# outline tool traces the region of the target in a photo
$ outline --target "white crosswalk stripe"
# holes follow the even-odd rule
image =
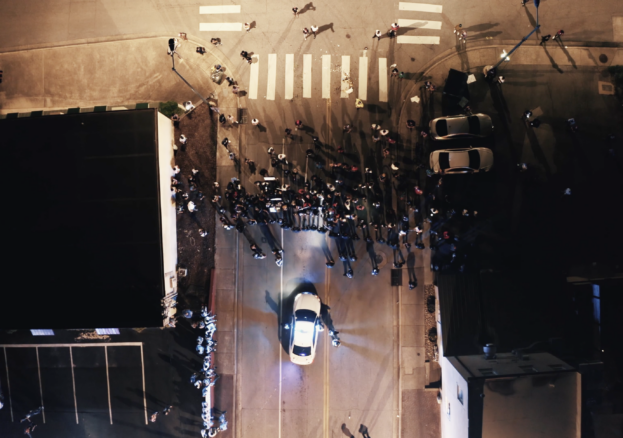
[[[275,100],[282,96],[277,94],[277,87],[279,92],[284,91],[283,98],[291,101],[296,95],[300,96],[301,90],[295,88],[295,73],[302,76],[302,97],[329,99],[336,96],[335,81],[339,81],[340,98],[356,97],[364,101],[368,100],[369,73],[370,59],[365,51],[364,56],[352,58],[348,55],[340,56],[338,61],[331,55],[321,55],[314,63],[312,54],[302,54],[303,63],[302,70],[295,71],[295,65],[300,63],[300,57],[295,58],[295,54],[287,54],[283,57],[276,54],[261,55],[253,54],[253,62],[250,66],[248,99],[258,99],[260,83],[260,71],[262,74],[262,87],[266,86],[266,93],[264,97],[267,100]],[[378,58],[378,102],[388,102],[389,74],[387,58]],[[312,71],[315,71],[316,83],[321,82],[321,91],[314,91],[312,85]],[[284,72],[283,89],[281,83],[277,84],[278,71]],[[331,60],[336,64],[341,62],[339,70],[335,71]],[[351,81],[341,81],[347,76]],[[333,80],[334,88],[330,87]],[[357,77],[353,78],[354,73]]]
[[[399,2],[398,9],[408,15],[412,15],[411,12],[418,12],[416,17],[403,18],[396,20],[399,26],[404,29],[408,29],[409,34],[402,34],[397,37],[397,44],[440,44],[440,37],[431,35],[413,35],[413,31],[428,30],[441,30],[442,26],[442,22],[437,20],[429,20],[432,14],[441,14],[443,9],[441,5],[423,3]]]
[[[212,6],[200,6],[199,13],[202,15],[211,15],[234,14],[241,14],[241,5],[214,5]],[[239,31],[243,30],[243,23],[225,22],[219,23],[200,23],[200,31],[206,32],[223,31]]]

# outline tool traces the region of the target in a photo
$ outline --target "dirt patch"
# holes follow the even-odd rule
[[[176,164],[180,167],[181,171],[178,179],[183,187],[183,191],[189,195],[188,200],[181,200],[185,207],[188,201],[193,201],[198,207],[198,211],[192,214],[185,208],[183,213],[177,215],[177,230],[178,260],[180,265],[188,270],[188,276],[178,278],[178,305],[182,308],[188,307],[196,309],[208,300],[211,270],[214,266],[215,224],[215,212],[210,202],[214,194],[213,182],[216,181],[216,150],[217,128],[212,112],[205,104],[201,104],[187,115],[183,116],[175,128],[175,138],[178,149],[175,156]],[[190,192],[189,177],[193,168],[199,170],[196,180],[197,190]],[[179,137],[184,134],[188,140],[184,148],[179,142]],[[202,237],[199,232],[201,228],[209,232],[208,236]],[[199,200],[199,191],[205,196],[203,200]]]

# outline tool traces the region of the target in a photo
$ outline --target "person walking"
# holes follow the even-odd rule
[[[173,407],[172,405],[168,406],[163,409],[163,414],[168,416],[171,411]]]
[[[222,45],[222,44],[219,39],[215,38],[211,38],[210,42],[214,45],[216,46],[221,45]]]
[[[259,124],[259,120],[255,118],[253,119],[252,120],[252,125],[254,126],[258,126]]]
[[[454,29],[454,33],[460,38],[460,33],[462,30],[462,24],[457,24]]]
[[[542,36],[541,39],[540,45],[542,46],[546,45],[544,44],[551,39],[551,35],[549,33],[548,35]]]
[[[304,37],[304,41],[305,39],[306,41],[309,34],[309,30],[306,28],[304,28],[302,32],[303,32]]]
[[[460,42],[462,39],[463,43],[466,43],[467,33],[464,29],[461,33],[461,34],[459,38]]]
[[[250,23],[244,23],[244,28],[247,33],[250,32],[251,28]]]
[[[314,37],[314,39],[316,39],[317,31],[318,31],[318,27],[314,25],[311,26],[311,31]]]
[[[293,13],[295,18],[299,17],[298,16],[298,12],[300,10],[296,7],[293,7],[295,8],[292,8]]]
[[[364,104],[362,100],[358,98],[357,97],[355,103],[356,107],[356,111],[357,110],[364,107]]]
[[[372,38],[375,39],[376,37],[379,41],[381,39],[382,33],[380,30],[376,30],[375,33]]]
[[[182,134],[179,139],[179,142],[183,145],[185,145],[187,142],[187,137],[183,134]]]
[[[560,29],[552,38],[552,40],[561,39],[562,35],[564,35],[564,30]]]
[[[157,420],[159,413],[160,412],[156,411],[152,413],[150,417],[150,422],[155,423]]]

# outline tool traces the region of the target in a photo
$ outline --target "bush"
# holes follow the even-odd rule
[[[167,102],[161,102],[159,105],[159,111],[164,115],[169,118],[170,118],[175,114],[181,115],[184,112],[178,107],[178,103],[174,101],[169,101]]]
[[[622,97],[623,95],[623,66],[609,66],[608,71],[613,78],[617,96]]]

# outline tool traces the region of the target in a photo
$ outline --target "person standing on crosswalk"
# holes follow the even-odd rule
[[[305,39],[306,41],[309,34],[309,30],[306,28],[304,28],[302,32],[303,32],[304,37],[304,41]]]
[[[317,31],[318,31],[318,27],[314,25],[311,26],[311,31],[314,37],[314,39],[316,39]]]

